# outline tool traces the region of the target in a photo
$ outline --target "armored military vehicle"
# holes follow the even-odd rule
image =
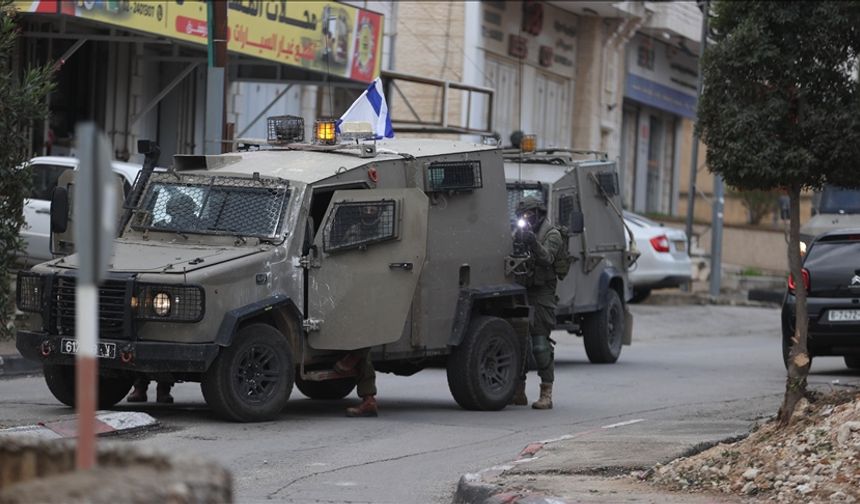
[[[533,150],[528,153],[516,148],[504,151],[509,223],[513,229],[517,204],[525,197],[533,196],[545,201],[551,222],[564,229],[569,237],[569,252],[572,263],[569,273],[558,285],[557,326],[583,337],[586,353],[591,363],[613,363],[618,360],[623,343],[629,345],[632,339],[632,318],[626,304],[632,293],[627,274],[628,268],[636,258],[635,247],[622,219],[618,176],[615,163],[608,160],[605,153],[564,149]]]
[[[302,120],[292,117],[270,118],[268,147],[221,155],[177,155],[169,172],[153,172],[154,160],[148,160],[126,205],[127,213],[106,280],[99,286],[100,368],[99,403],[106,408],[123,399],[135,378],[200,382],[205,401],[224,418],[237,421],[260,421],[275,418],[285,407],[294,384],[309,398],[342,399],[355,387],[355,377],[336,373],[332,365],[348,351],[371,346],[376,370],[407,376],[428,367],[446,367],[452,397],[465,409],[499,410],[509,402],[526,359],[529,312],[524,288],[505,273],[512,246],[505,202],[505,182],[501,150],[483,145],[444,140],[368,140],[361,124],[336,137],[334,123],[317,123],[314,143],[304,143]],[[43,362],[46,383],[59,402],[74,404],[73,361],[76,348],[74,316],[77,254],[36,266],[18,277],[17,306],[33,314],[34,326],[18,332],[16,345],[23,356]]]

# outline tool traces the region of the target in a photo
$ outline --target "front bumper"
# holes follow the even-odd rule
[[[141,341],[133,341],[114,339],[100,339],[100,343],[115,343],[117,350],[115,358],[99,358],[100,368],[142,373],[202,373],[207,370],[218,354],[220,346],[214,343],[202,344],[193,344]],[[60,344],[63,337],[44,333],[28,331],[18,331],[16,339],[16,347],[23,357],[46,364],[73,365],[75,360],[75,356],[60,353]]]

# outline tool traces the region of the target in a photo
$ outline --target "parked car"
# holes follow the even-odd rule
[[[72,157],[45,156],[32,158],[28,164],[32,174],[32,186],[30,196],[24,200],[24,215],[25,223],[21,231],[21,236],[26,244],[23,250],[23,259],[30,263],[53,259],[50,244],[50,208],[52,193],[58,182],[60,175],[68,169],[78,169],[79,159]],[[141,165],[112,160],[112,168],[122,182],[124,196],[129,192],[140,169]]]
[[[819,356],[843,356],[848,368],[860,369],[860,290],[860,228],[849,228],[824,233],[813,240],[804,257],[801,283],[790,275],[782,310],[782,342],[783,358],[787,362],[795,329],[795,318],[796,288],[805,288],[807,292],[808,326],[808,349],[810,357]]]
[[[853,189],[830,185],[825,185],[823,189],[813,195],[812,218],[800,228],[801,252],[805,251],[816,236],[829,231],[856,227],[860,226],[860,189]]]
[[[668,227],[636,214],[624,211],[624,221],[632,232],[641,255],[629,271],[629,278],[633,287],[633,295],[632,302],[638,302],[647,298],[654,289],[678,287],[689,282],[692,275],[691,263],[687,250],[687,237],[684,231]]]

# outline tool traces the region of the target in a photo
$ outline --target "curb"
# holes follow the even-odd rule
[[[569,437],[566,436],[558,439],[530,443],[520,453],[517,459],[509,463],[488,468],[475,473],[466,473],[459,479],[453,499],[453,504],[562,504],[567,502],[560,498],[533,492],[522,491],[518,492],[507,490],[501,485],[492,482],[493,479],[517,465],[533,460],[546,444],[564,440]]]
[[[34,437],[41,439],[54,439],[75,438],[77,434],[77,417],[73,415],[61,419],[14,427],[4,429],[0,429],[0,440],[7,438]],[[117,412],[113,411],[99,411],[96,415],[96,434],[100,436],[112,435],[140,430],[158,425],[158,421],[147,413],[130,411]]]
[[[30,360],[16,354],[10,355],[0,355],[0,378],[10,376],[18,376],[32,374],[39,374],[43,371],[41,363]]]

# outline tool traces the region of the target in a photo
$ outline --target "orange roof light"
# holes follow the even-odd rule
[[[529,134],[527,135],[523,135],[521,139],[520,146],[522,152],[535,152],[536,148],[537,138],[535,134]]]

